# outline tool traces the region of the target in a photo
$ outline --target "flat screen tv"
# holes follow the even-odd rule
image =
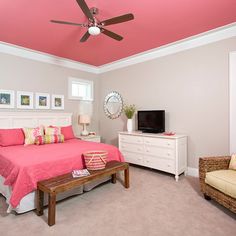
[[[163,110],[144,110],[142,111],[138,111],[138,130],[143,132],[152,133],[160,133],[165,132],[165,111]]]

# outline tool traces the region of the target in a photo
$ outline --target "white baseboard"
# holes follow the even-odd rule
[[[197,168],[187,167],[187,175],[195,177],[199,177],[199,170]]]

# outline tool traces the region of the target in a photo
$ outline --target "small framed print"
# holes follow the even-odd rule
[[[64,110],[64,95],[55,95],[53,94],[51,98],[52,99],[51,104],[51,108],[57,110]]]
[[[44,93],[36,93],[36,109],[50,109],[50,94]]]
[[[17,91],[17,108],[22,109],[33,109],[33,93],[31,92]]]
[[[0,89],[0,108],[13,108],[15,107],[14,96],[15,94],[13,90],[4,90]]]

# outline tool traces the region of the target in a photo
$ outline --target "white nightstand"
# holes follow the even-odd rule
[[[82,140],[96,142],[101,142],[101,136],[97,135],[92,135],[84,136],[76,135],[76,138],[78,138]]]

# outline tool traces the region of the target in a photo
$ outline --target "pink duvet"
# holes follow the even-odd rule
[[[119,150],[116,147],[102,143],[88,142],[76,139],[66,140],[66,143],[51,144],[38,146],[34,145],[26,146],[21,145],[6,147],[0,147],[0,175],[5,178],[4,184],[12,187],[12,193],[10,202],[13,207],[17,206],[23,197],[37,188],[37,182],[41,180],[46,179],[70,172],[74,169],[80,169],[84,168],[84,163],[81,157],[82,153],[92,150],[108,150],[108,161],[115,160],[124,161],[123,157]]]

